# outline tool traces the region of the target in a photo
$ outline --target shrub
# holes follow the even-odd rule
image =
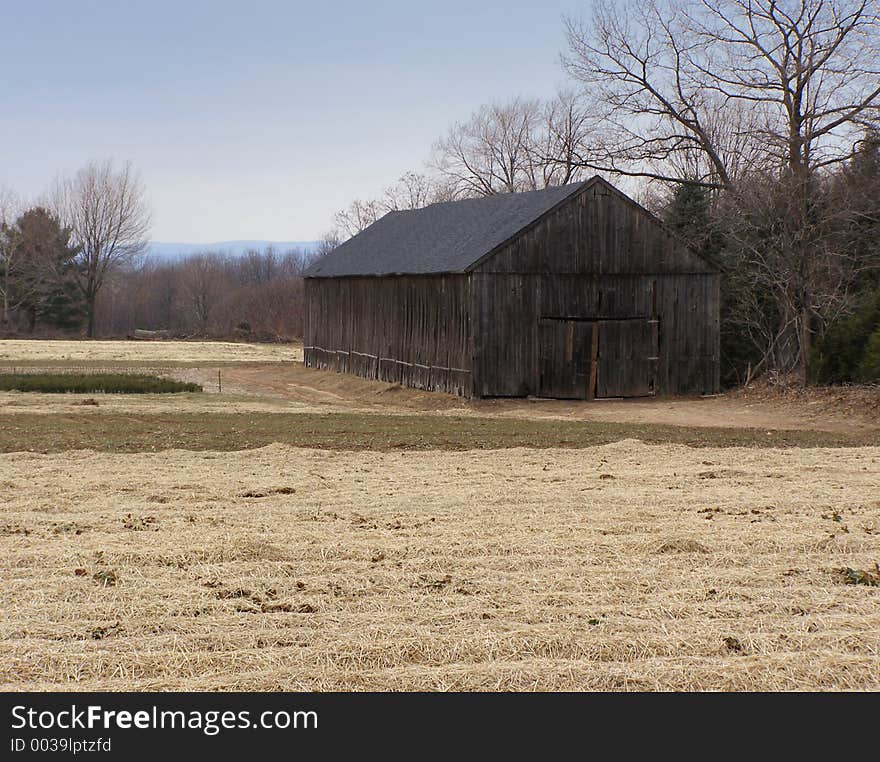
[[[40,392],[45,393],[154,393],[202,392],[202,388],[199,384],[184,382],[143,374],[105,373],[79,374],[75,373],[0,373],[0,391]]]
[[[880,327],[877,327],[870,336],[867,342],[864,353],[858,368],[858,376],[861,381],[880,381]]]
[[[880,291],[876,291],[863,301],[853,314],[837,321],[817,344],[812,357],[813,378],[820,383],[868,382],[880,380]]]

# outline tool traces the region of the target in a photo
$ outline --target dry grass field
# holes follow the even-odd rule
[[[234,394],[168,395],[170,399],[123,400],[109,394],[82,408],[78,395],[0,398],[0,689],[14,690],[72,689],[441,690],[675,690],[880,689],[880,590],[871,573],[880,558],[880,436],[869,420],[860,417],[845,431],[839,411],[808,419],[778,406],[775,426],[744,428],[749,412],[724,418],[721,411],[749,403],[727,397],[708,401],[712,426],[676,426],[662,422],[670,403],[697,419],[703,400],[620,404],[618,420],[590,419],[589,405],[530,409],[527,403],[468,403],[438,394],[433,411],[426,395],[358,381],[298,368],[292,381],[259,382],[261,367],[278,380],[277,356],[228,367],[241,381]],[[183,347],[131,342],[156,354],[149,361],[173,366]],[[226,360],[218,347],[208,347],[187,374]],[[803,423],[792,430],[775,427],[789,418]],[[84,341],[82,355],[72,362],[95,360]],[[40,362],[63,363],[46,349]]]
[[[19,364],[100,363],[142,363],[158,365],[255,362],[277,362],[302,360],[302,349],[300,345],[189,341],[135,341],[113,340],[92,341],[70,340],[8,340],[0,340],[0,365]]]

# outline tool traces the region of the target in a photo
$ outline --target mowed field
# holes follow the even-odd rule
[[[94,364],[156,364],[163,365],[219,363],[264,362],[292,360],[302,360],[302,346],[282,344],[254,344],[223,342],[126,341],[122,340],[90,341],[56,340],[37,341],[0,339],[0,365],[63,364],[79,363]]]
[[[205,393],[194,395],[94,395],[97,406],[76,395],[0,394],[0,635],[0,688],[8,690],[168,689],[339,690],[740,690],[880,688],[880,588],[866,583],[880,556],[880,427],[869,414],[846,416],[839,409],[788,410],[785,404],[732,398],[622,403],[468,402],[304,369],[294,358],[298,347],[241,349],[241,345],[128,342],[102,356],[104,342],[79,342],[64,358],[50,343],[0,342],[1,364],[129,366],[144,362],[171,375],[205,378]],[[221,394],[207,385],[221,363],[232,384]],[[230,353],[270,351],[266,358],[228,359]]]

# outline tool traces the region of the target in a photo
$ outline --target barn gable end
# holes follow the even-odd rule
[[[719,321],[720,279],[716,266],[688,249],[661,221],[599,177],[592,180],[577,192],[474,265],[472,293],[475,305],[475,383],[478,396],[586,396],[579,391],[588,388],[587,396],[634,396],[718,391],[719,384],[720,328]],[[560,378],[551,367],[565,366]]]
[[[473,264],[467,269],[484,272],[538,272],[562,274],[581,273],[599,274],[612,273],[714,273],[719,270],[714,264],[692,251],[659,219],[598,176],[582,184],[577,190],[516,234]]]

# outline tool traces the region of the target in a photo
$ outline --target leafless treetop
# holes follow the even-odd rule
[[[567,20],[569,52],[563,61],[596,106],[593,126],[598,136],[581,154],[582,163],[600,170],[665,179],[680,179],[684,168],[707,185],[723,186],[756,163],[771,160],[797,171],[815,169],[840,161],[849,155],[856,133],[880,114],[880,9],[875,0],[702,0],[686,3],[674,0],[619,3],[600,0],[591,20]]]

